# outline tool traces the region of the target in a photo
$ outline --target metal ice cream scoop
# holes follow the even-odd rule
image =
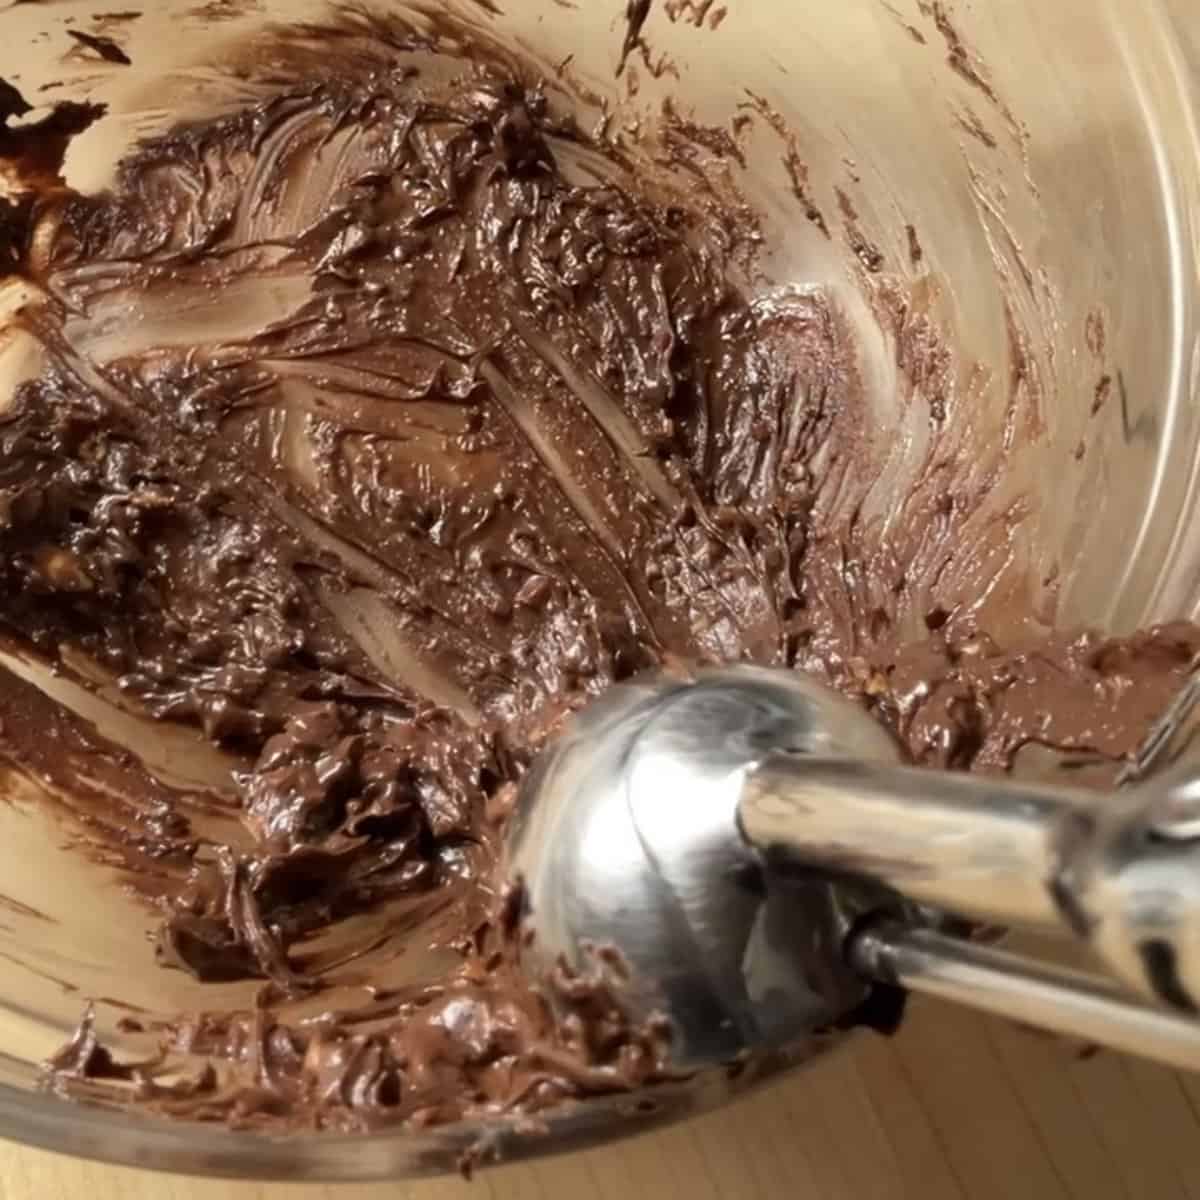
[[[585,711],[536,763],[523,786],[509,836],[508,869],[524,883],[533,969],[596,970],[620,957],[626,1004],[637,1017],[661,1012],[673,1022],[673,1060],[682,1068],[701,1068],[853,1021],[881,984],[937,995],[1035,1026],[1200,1071],[1200,828],[1189,787],[1138,784],[1114,795],[904,767],[893,739],[862,709],[796,673],[740,667],[710,672],[692,681],[658,679],[616,687]],[[967,936],[980,923],[1061,933],[1089,948],[1107,979],[1012,953]]]

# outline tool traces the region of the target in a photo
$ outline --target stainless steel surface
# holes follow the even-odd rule
[[[870,762],[816,760],[777,752],[748,775],[738,812],[744,836],[771,859],[791,859],[813,868],[881,882],[915,903],[998,924],[1055,930],[1086,945],[1125,986],[1155,1004],[1194,1015],[1200,995],[1200,841],[1187,812],[1197,784],[1183,780],[1138,784],[1099,801],[1095,793],[952,773],[935,773]]]
[[[1059,929],[1064,923],[1052,886],[1060,871],[1063,852],[1082,835],[1096,804],[1094,794],[961,773],[934,772],[858,760],[815,760],[776,752],[748,775],[739,809],[742,831],[751,843],[772,857],[791,858],[845,874],[870,876],[919,903],[998,924]],[[865,713],[855,712],[857,721],[870,721]]]
[[[1126,792],[1125,803],[1098,819],[1092,833],[1062,865],[1061,890],[1074,910],[1077,923],[1110,970],[1134,990],[1161,1005],[1200,1018],[1200,845],[1192,821],[1163,826],[1164,794],[1152,787]]]
[[[1180,1040],[1193,1054],[1200,1041],[1192,997],[1200,962],[1200,855],[1189,841],[1152,835],[1161,789],[1148,783],[1112,796],[901,768],[895,746],[866,712],[796,673],[743,668],[710,671],[689,684],[663,678],[614,689],[548,750],[524,783],[511,835],[511,872],[525,882],[536,969],[549,974],[564,959],[579,971],[601,970],[596,947],[616,946],[629,968],[631,1005],[639,1015],[663,1011],[674,1023],[680,1062],[691,1068],[719,1063],[745,1051],[781,1046],[849,1016],[865,997],[846,966],[867,967],[863,979],[911,978],[953,999],[998,1011],[1030,984],[1027,1000],[1009,1006],[1027,1022],[1159,1059]],[[1146,1005],[1047,966],[944,939],[854,941],[860,928],[881,913],[913,922],[966,917],[1056,930],[1096,951],[1120,983],[1177,1015],[1155,1020]]]
[[[909,928],[887,920],[862,931],[850,941],[849,958],[866,975],[1041,1029],[1154,1060],[1177,1069],[1200,1071],[1200,1022],[1135,1002],[1102,979],[1089,974],[1028,959],[997,948],[950,937],[928,929]]]
[[[525,782],[510,833],[509,873],[523,880],[534,935],[534,969],[552,970],[562,957],[579,971],[597,967],[587,947],[615,945],[624,955],[632,982],[624,998],[637,1015],[668,1011],[676,1027],[675,1059],[687,1069],[726,1062],[746,1050],[785,1045],[839,1019],[864,999],[867,988],[842,960],[840,945],[854,917],[877,900],[865,889],[817,878],[784,882],[761,873],[756,854],[737,836],[736,809],[745,775],[771,748],[786,744],[796,753],[893,762],[897,753],[889,736],[847,702],[797,675],[738,667],[703,677],[694,685],[665,680],[613,688],[546,751]]]

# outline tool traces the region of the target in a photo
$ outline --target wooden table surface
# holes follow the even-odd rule
[[[1084,1198],[1088,1200],[1200,1200],[1200,1077],[1190,1078],[1107,1053],[1081,1059],[1068,1047],[1006,1024],[931,1002],[915,1003],[904,1031],[893,1041],[868,1036],[803,1073],[717,1113],[601,1151],[485,1171],[470,1185],[460,1180],[354,1186],[228,1184],[105,1167],[0,1143],[0,1200],[300,1200],[577,1200],[957,1200]]]

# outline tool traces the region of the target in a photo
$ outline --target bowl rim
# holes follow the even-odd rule
[[[815,1034],[801,1046],[692,1077],[639,1090],[567,1102],[542,1115],[500,1114],[417,1131],[400,1126],[369,1133],[338,1133],[304,1130],[282,1133],[235,1129],[147,1114],[136,1109],[87,1103],[0,1082],[0,1136],[39,1149],[108,1164],[187,1175],[265,1182],[357,1183],[433,1177],[458,1172],[468,1177],[477,1168],[581,1150],[658,1129],[707,1112],[820,1058],[858,1034],[856,1029]]]
[[[541,1116],[497,1115],[419,1131],[401,1127],[368,1133],[335,1133],[310,1130],[282,1133],[241,1130],[147,1114],[141,1110],[83,1103],[0,1080],[0,1136],[41,1150],[124,1167],[234,1180],[346,1183],[434,1177],[493,1162],[526,1160],[598,1146],[629,1136],[649,1132],[707,1112],[811,1063],[859,1034],[831,1033],[789,1053],[641,1091],[571,1102]],[[1170,39],[1165,0],[1141,0],[1145,23],[1157,22],[1160,34],[1155,56],[1169,67],[1171,85],[1200,164],[1200,134],[1191,101],[1200,90],[1200,63],[1193,64]],[[1175,240],[1182,248],[1197,219],[1188,212],[1188,201],[1168,185],[1166,199]],[[0,1069],[10,1080],[30,1073],[29,1065],[0,1054]],[[1182,358],[1177,372],[1179,404],[1191,399]],[[1177,291],[1195,286],[1177,262],[1172,287]],[[1194,478],[1188,501],[1200,494],[1200,478]],[[1163,183],[1171,183],[1164,163]],[[1110,7],[1125,0],[1105,0]]]

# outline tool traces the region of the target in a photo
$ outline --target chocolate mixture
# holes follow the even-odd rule
[[[568,1097],[631,1089],[661,1076],[669,1063],[669,1030],[630,1027],[608,990],[562,979],[555,1003],[520,975],[515,903],[490,877],[508,801],[528,762],[565,716],[616,681],[664,665],[749,661],[816,673],[869,707],[922,765],[1005,771],[1029,744],[1113,764],[1129,754],[1180,683],[1200,643],[1193,627],[1158,629],[1126,641],[1045,632],[1024,612],[989,635],[962,589],[987,587],[963,565],[987,560],[970,530],[988,485],[947,465],[943,430],[886,539],[860,518],[871,418],[848,325],[821,293],[761,288],[744,271],[754,223],[656,183],[558,113],[529,69],[496,56],[454,59],[418,35],[359,26],[317,39],[295,30],[280,42],[277,94],[243,111],[140,144],[122,163],[111,192],[88,197],[54,185],[5,210],[0,258],[38,290],[18,322],[40,347],[41,367],[0,409],[0,622],[7,654],[44,664],[145,721],[197,730],[206,766],[186,782],[9,673],[0,696],[0,753],[54,789],[100,851],[161,915],[157,961],[206,981],[262,980],[253,1010],[199,1012],[159,1023],[163,1059],[123,1064],[98,1042],[89,1017],[48,1073],[61,1092],[242,1125],[355,1129],[542,1108]],[[344,965],[311,949],[329,928],[387,905],[393,937],[431,928],[460,964],[421,988],[392,992],[362,982],[358,1007],[321,1008]],[[980,536],[1007,546],[1020,530],[1001,521]]]

